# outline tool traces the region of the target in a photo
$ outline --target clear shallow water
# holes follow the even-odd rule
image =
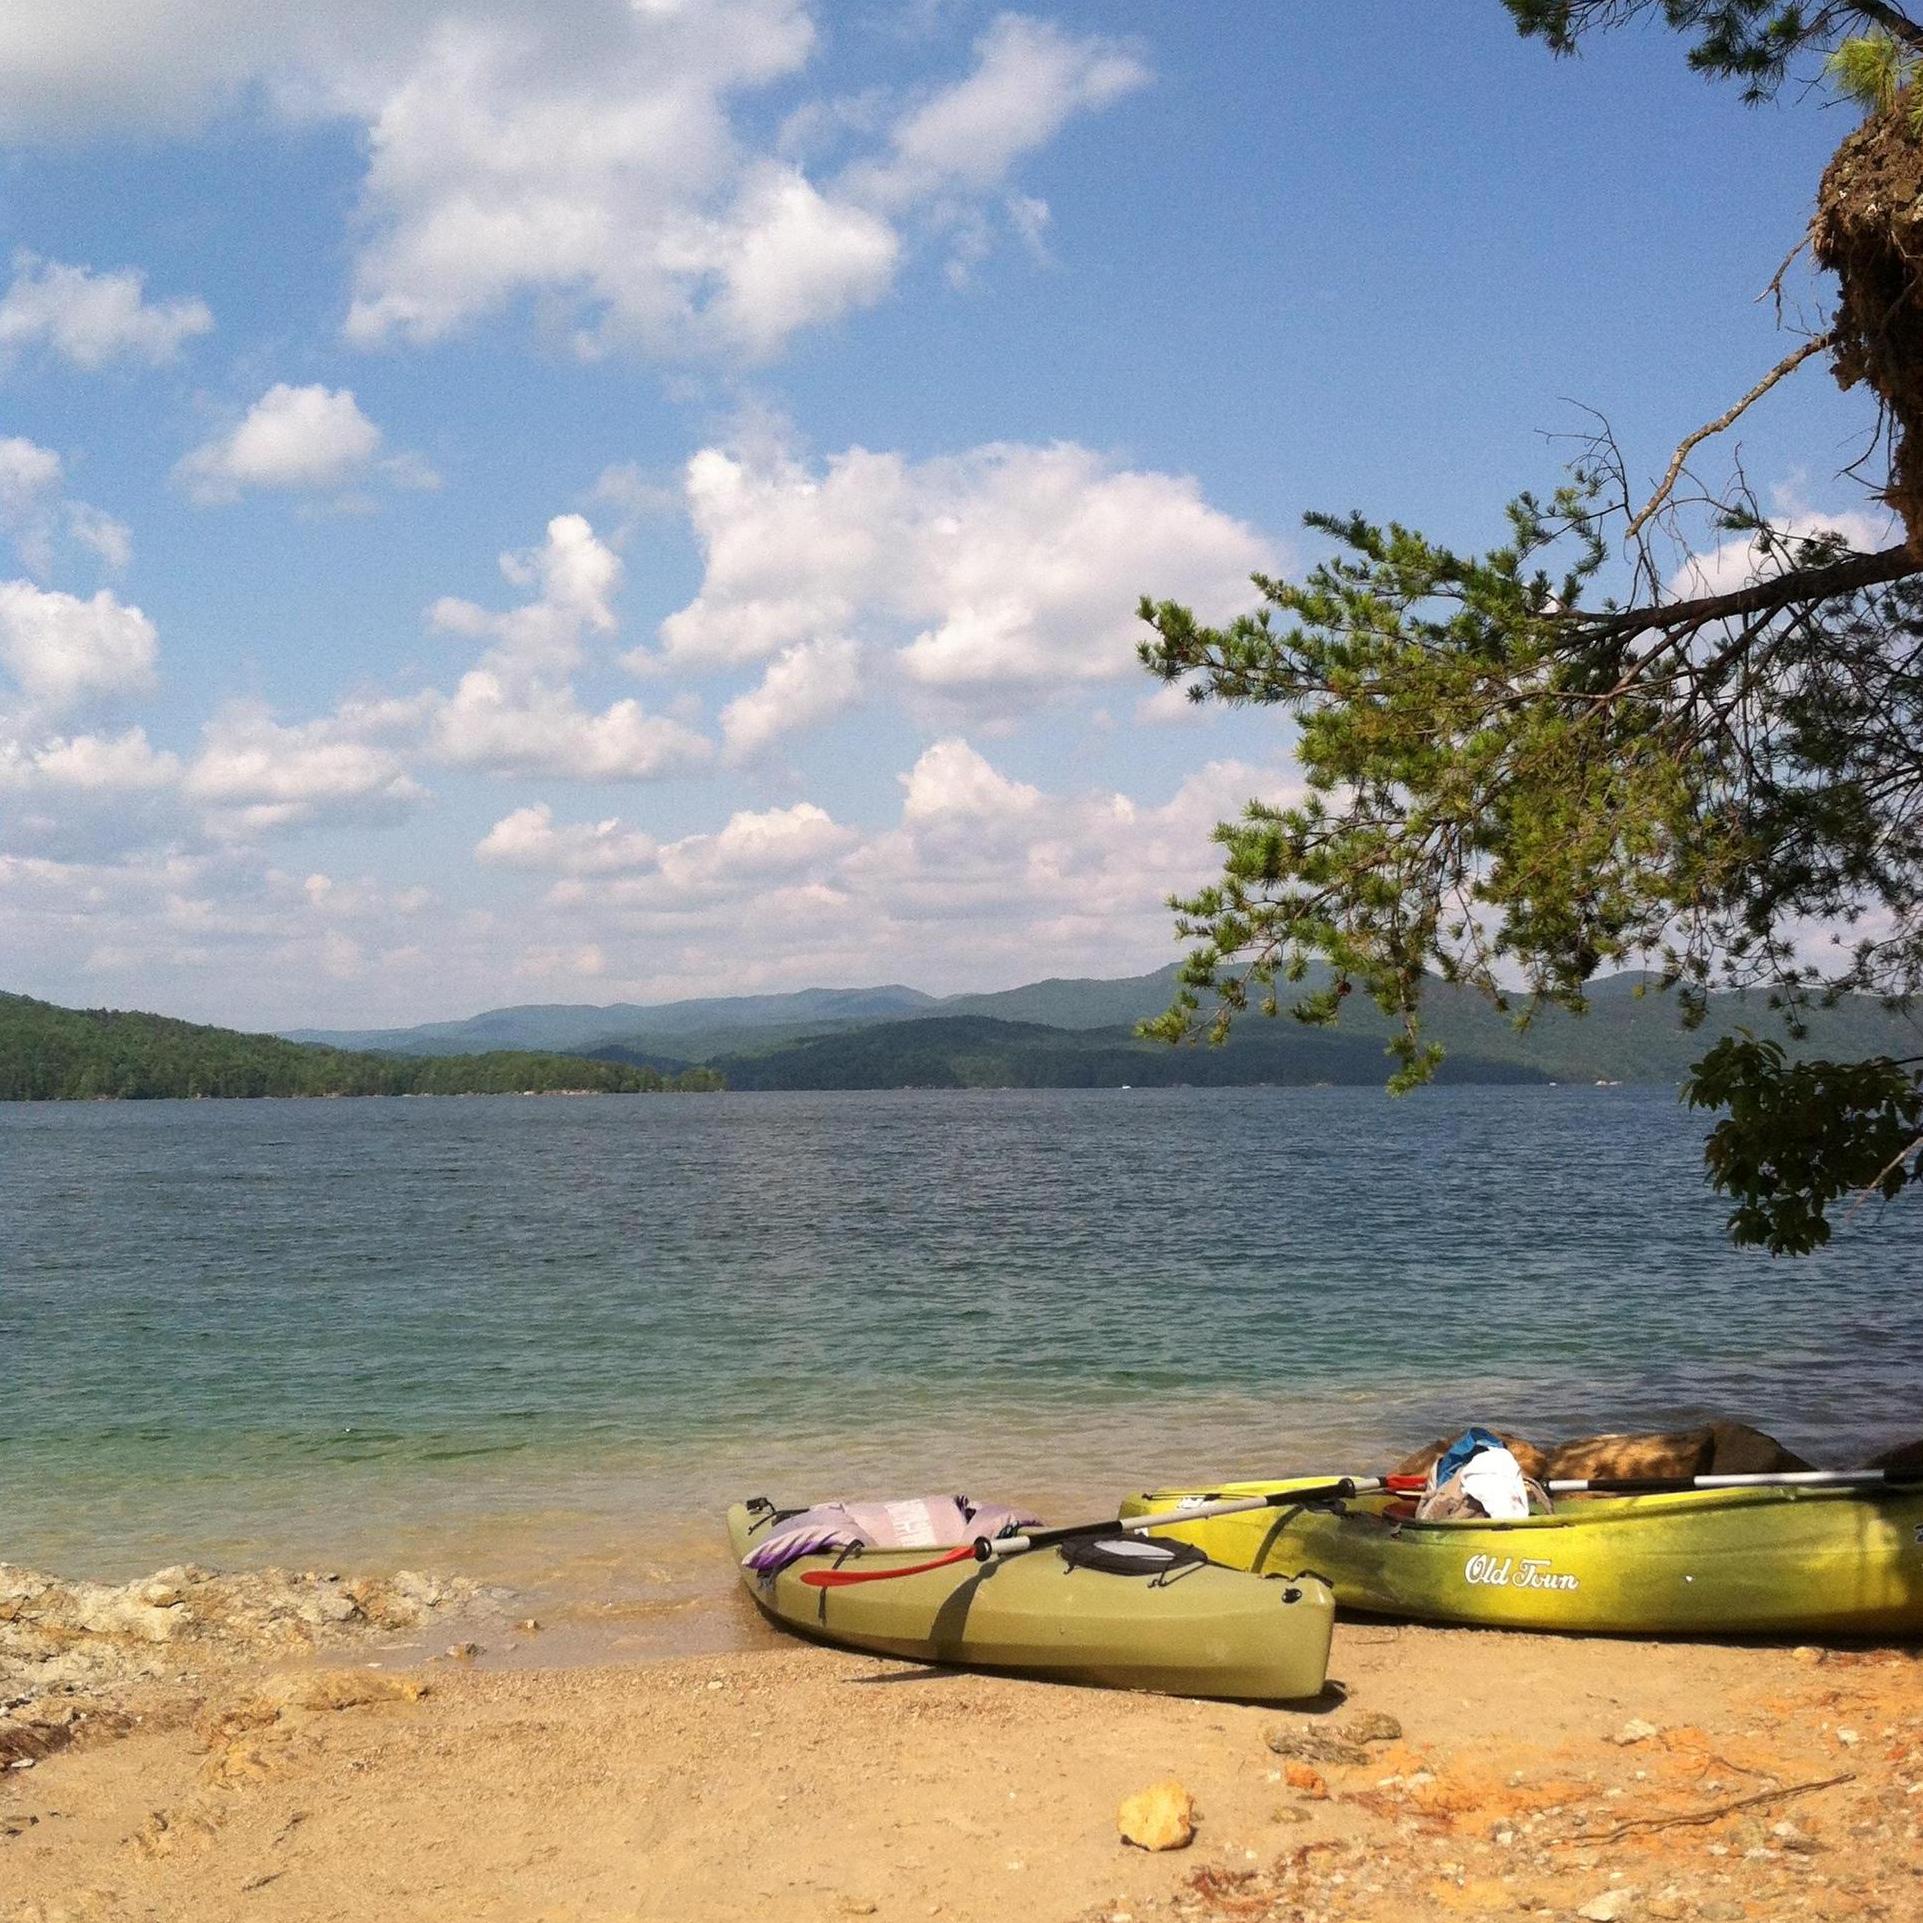
[[[118,1575],[173,1560],[432,1564],[669,1607],[714,1589],[716,1508],[728,1498],[961,1486],[1058,1509],[1158,1479],[1370,1467],[1452,1424],[1493,1419],[1545,1435],[1735,1412],[1826,1460],[1923,1428],[1923,1208],[1863,1209],[1824,1255],[1796,1264],[1729,1249],[1700,1172],[1700,1124],[1665,1089],[1445,1089],[1400,1102],[1356,1088],[0,1106],[0,1560]]]

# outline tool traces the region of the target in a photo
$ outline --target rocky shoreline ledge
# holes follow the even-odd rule
[[[0,1562],[0,1769],[28,1767],[82,1739],[123,1734],[137,1721],[147,1696],[196,1689],[235,1672],[425,1634],[439,1622],[498,1612],[503,1596],[472,1581],[402,1571],[386,1577],[266,1570],[228,1574],[185,1563],[125,1584],[70,1581]]]

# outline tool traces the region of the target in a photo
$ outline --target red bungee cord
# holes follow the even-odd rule
[[[976,1556],[975,1544],[971,1542],[930,1561],[907,1566],[873,1570],[837,1569],[807,1571],[800,1576],[800,1581],[806,1586],[824,1589],[899,1578],[929,1572]]]

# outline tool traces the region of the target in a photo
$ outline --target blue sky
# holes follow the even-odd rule
[[[1174,952],[1163,895],[1206,874],[1213,820],[1292,784],[1286,727],[1273,715],[1181,713],[1132,664],[1135,597],[1170,594],[1223,617],[1248,604],[1247,573],[1312,557],[1303,510],[1359,506],[1467,544],[1495,539],[1508,495],[1553,480],[1586,405],[1604,411],[1641,475],[1790,346],[1761,290],[1798,236],[1846,114],[1813,89],[1757,111],[1689,73],[1672,36],[1625,31],[1564,62],[1518,39],[1499,4],[1063,4],[1016,11],[957,0],[335,0],[305,7],[250,0],[12,0],[0,41],[0,984],[68,1003],[144,1006],[244,1026],[410,1022],[518,1000],[603,1000],[898,979],[939,991],[1153,967]],[[1785,515],[1870,529],[1860,489],[1839,479],[1871,420],[1814,362],[1741,425],[1744,469]],[[1819,312],[1822,288],[1792,277],[1792,320]]]

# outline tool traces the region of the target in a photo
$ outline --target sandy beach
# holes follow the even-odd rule
[[[730,1652],[625,1664],[513,1615],[514,1599],[416,1575],[360,1582],[329,1574],[215,1579],[191,1570],[116,1589],[63,1587],[0,1568],[0,1918],[6,1923],[118,1923],[118,1919],[502,1919],[502,1923],[752,1918],[1260,1919],[1563,1915],[1587,1918],[1913,1917],[1923,1903],[1923,1665],[1908,1651],[1648,1644],[1350,1623],[1339,1626],[1326,1701],[1293,1710],[1154,1698],[937,1671],[788,1642],[739,1622]],[[1124,1797],[1172,1778],[1195,1799],[1195,1839],[1154,1855],[1122,1843],[1115,1818]]]

